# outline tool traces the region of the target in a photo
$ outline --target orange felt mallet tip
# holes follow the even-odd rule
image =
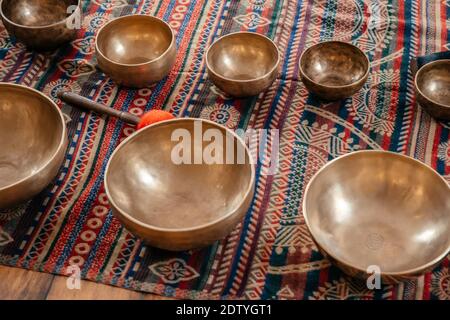
[[[151,110],[143,115],[140,120],[139,125],[138,123],[137,128],[138,130],[155,123],[162,121],[173,119],[176,117],[170,113],[166,111],[160,110]]]

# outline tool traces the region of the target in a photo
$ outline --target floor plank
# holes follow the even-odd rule
[[[45,299],[54,279],[54,276],[50,274],[41,273],[29,271],[22,269],[0,266],[0,299],[5,300],[27,299],[30,300],[41,300]]]
[[[143,298],[143,294],[138,292],[96,283],[89,281],[81,281],[80,285],[80,289],[69,289],[67,285],[67,279],[69,278],[57,276],[54,281],[47,295],[47,299],[52,300],[68,299],[73,300],[106,300],[104,299],[113,300],[139,300]]]
[[[80,285],[80,289],[69,289],[67,285],[67,277],[59,276],[54,276],[50,274],[42,273],[15,268],[0,266],[0,300],[13,300],[17,299],[38,300],[120,300],[165,300],[167,298],[151,294],[141,293],[136,291],[124,289],[107,285],[95,283],[90,281],[81,281]]]

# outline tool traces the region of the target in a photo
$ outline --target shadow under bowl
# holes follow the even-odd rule
[[[167,23],[160,19],[155,17],[142,15],[132,15],[118,18],[108,23],[99,30],[96,40],[96,48],[98,64],[101,69],[117,83],[125,86],[138,88],[147,87],[161,80],[169,73],[175,62],[176,56],[176,50],[175,37],[171,28]]]
[[[322,99],[328,101],[334,101],[344,99],[350,97],[361,89],[365,83],[369,75],[370,65],[368,58],[359,48],[351,44],[338,41],[327,41],[315,45],[307,49],[302,55],[300,59],[300,74],[302,81],[308,90]]]

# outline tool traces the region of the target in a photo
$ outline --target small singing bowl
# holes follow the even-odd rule
[[[185,118],[165,121],[151,125],[135,133],[122,142],[113,153],[107,165],[105,176],[105,189],[114,214],[128,230],[152,246],[167,250],[178,251],[203,247],[227,236],[243,218],[248,210],[254,194],[255,174],[254,166],[250,161],[250,153],[244,142],[234,132],[211,121]],[[213,153],[219,157],[214,163],[201,154],[211,154],[208,148],[211,142],[207,142],[201,138],[214,133],[216,144]],[[181,142],[186,143],[184,149],[179,146]]]
[[[374,272],[379,272],[384,283],[394,283],[414,278],[430,270],[446,257],[450,250],[450,188],[446,181],[430,167],[412,158],[386,151],[360,151],[343,156],[328,163],[313,177],[306,189],[303,204],[303,214],[312,237],[322,253],[349,275],[365,279]]]
[[[40,51],[48,51],[53,50],[59,47],[63,44],[72,40],[76,37],[77,31],[77,22],[81,24],[81,0],[2,0],[0,7],[0,16],[8,32],[28,47]]]
[[[267,89],[277,77],[280,63],[280,53],[275,43],[270,39],[260,34],[248,32],[237,32],[223,36],[211,45],[206,54],[206,64],[209,77],[216,86],[229,95],[238,98],[253,96]]]
[[[432,116],[438,119],[445,120],[450,120],[450,60],[438,60],[429,63],[420,68],[415,77],[415,86],[418,103]]]
[[[96,39],[96,49],[98,64],[101,69],[117,83],[124,86],[138,88],[148,87],[164,78],[169,72],[175,63],[176,57],[176,46],[174,33],[170,26],[162,20],[153,16],[137,15],[131,15],[118,18],[108,23],[99,30]]]
[[[63,115],[55,103],[41,93],[33,89],[14,84],[0,83],[0,209],[10,208],[33,197],[45,188],[56,176],[64,158],[64,154],[67,146],[66,127]]]
[[[325,101],[335,101],[347,98],[359,91],[364,85],[369,75],[370,63],[366,55],[357,47],[348,43],[337,41],[327,41],[312,46],[302,53],[300,60],[300,76],[304,84],[309,91]]]

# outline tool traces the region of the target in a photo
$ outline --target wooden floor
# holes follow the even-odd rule
[[[107,299],[118,300],[162,300],[167,298],[114,287],[95,283],[88,281],[81,281],[80,289],[75,289],[71,290],[67,288],[67,278],[58,276],[15,268],[0,266],[0,300],[22,299],[43,300],[103,300]]]

